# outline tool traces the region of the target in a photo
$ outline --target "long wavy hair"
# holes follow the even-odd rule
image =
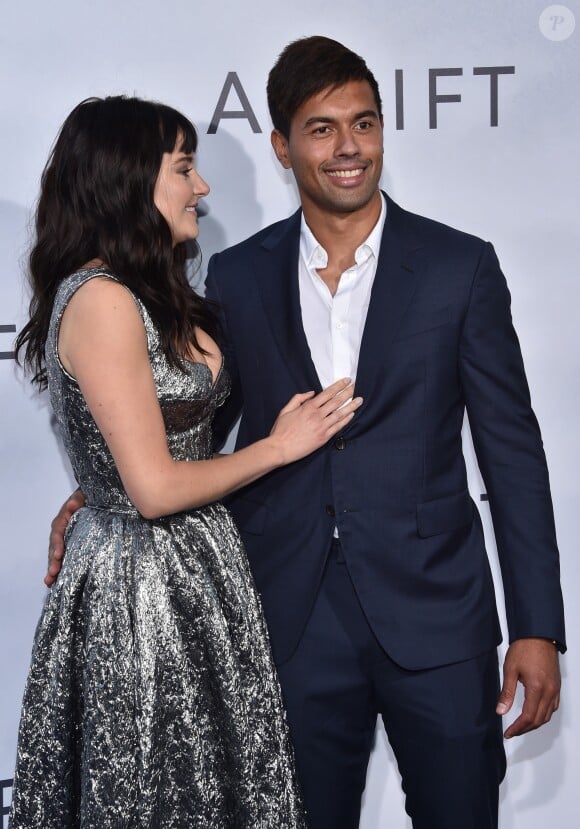
[[[178,149],[187,154],[196,152],[198,135],[190,121],[177,111],[160,103],[122,96],[104,98],[92,98],[81,102],[68,116],[59,133],[43,173],[35,220],[35,239],[29,258],[29,276],[32,292],[29,320],[16,339],[16,359],[25,348],[24,366],[32,372],[34,381],[41,389],[46,387],[45,345],[55,295],[61,280],[94,258],[102,260],[123,283],[141,299],[159,330],[162,348],[169,362],[179,368],[191,342],[203,354],[195,334],[196,325],[219,341],[219,325],[215,308],[192,290],[186,275],[186,243],[174,245],[169,225],[154,203],[154,190],[163,155]],[[194,259],[199,260],[199,247],[194,243]]]

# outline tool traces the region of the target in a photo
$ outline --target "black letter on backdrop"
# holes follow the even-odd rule
[[[403,83],[403,70],[398,68],[395,72],[395,91],[396,113],[396,130],[404,130],[404,106]]]
[[[498,76],[501,74],[515,74],[515,66],[498,66],[494,67],[474,67],[473,72],[474,75],[490,75],[490,126],[494,127],[498,125]]]
[[[207,132],[209,134],[216,134],[220,121],[225,118],[232,119],[246,118],[249,122],[253,133],[261,133],[262,131],[243,87],[236,72],[229,72],[226,79]],[[224,110],[225,106],[232,87],[234,88],[242,106],[242,110]]]
[[[12,789],[13,779],[5,779],[0,781],[0,798],[1,796],[0,805],[0,818],[2,822],[1,825],[4,826],[4,816],[8,815],[10,811],[10,805],[4,805],[4,793],[5,789]]]
[[[453,95],[437,95],[437,76],[459,76],[463,74],[462,68],[445,68],[433,69],[429,68],[429,125],[430,129],[437,129],[437,104],[441,102],[461,102],[461,95],[457,94]]]
[[[0,325],[0,333],[16,333],[16,325]],[[14,359],[14,351],[0,351],[0,360],[10,359]]]

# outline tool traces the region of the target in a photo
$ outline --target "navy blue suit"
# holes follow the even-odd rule
[[[343,434],[307,458],[270,474],[232,496],[228,503],[240,529],[263,604],[284,689],[284,664],[291,663],[314,607],[326,567],[334,526],[338,526],[342,558],[371,636],[399,670],[419,673],[469,660],[494,650],[501,638],[492,583],[479,514],[468,492],[461,437],[464,412],[467,408],[477,459],[487,488],[502,572],[510,639],[546,637],[565,645],[558,556],[547,470],[540,433],[531,406],[519,345],[511,320],[509,291],[490,243],[405,211],[388,198],[387,218],[360,353],[355,392],[365,401]],[[301,211],[211,258],[206,293],[220,304],[223,313],[226,363],[234,381],[231,398],[216,424],[216,441],[220,441],[241,408],[238,448],[267,435],[280,409],[294,393],[321,388],[302,327],[297,278]]]

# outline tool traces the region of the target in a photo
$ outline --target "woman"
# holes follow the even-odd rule
[[[268,438],[230,456],[211,457],[211,420],[228,393],[228,378],[217,343],[219,332],[213,309],[192,291],[185,276],[185,246],[198,236],[196,205],[210,190],[193,166],[197,140],[193,126],[178,112],[159,104],[121,97],[83,101],[65,121],[43,175],[30,268],[33,291],[30,320],[16,341],[40,388],[48,384],[52,403],[75,474],[88,502],[68,525],[65,563],[39,620],[21,720],[10,826],[14,828],[113,827],[220,827],[301,827],[303,823],[281,701],[261,611],[239,537],[219,497],[315,450],[349,422],[361,401],[353,399],[350,381],[341,381],[315,397],[312,392],[296,395],[281,412]]]

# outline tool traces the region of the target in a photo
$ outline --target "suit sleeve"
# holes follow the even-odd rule
[[[533,411],[519,343],[512,323],[509,291],[492,246],[485,243],[474,278],[460,342],[460,372],[476,455],[487,489],[502,574],[510,641],[526,637],[543,637],[555,640],[563,652],[566,648],[558,553],[547,466],[539,427]]]
[[[243,399],[234,348],[230,338],[226,307],[219,286],[219,254],[214,254],[208,264],[208,273],[206,281],[206,298],[216,303],[218,307],[222,338],[221,345],[223,351],[225,367],[231,379],[231,392],[222,406],[217,409],[213,424],[213,449],[217,452],[222,448],[230,432],[242,411]]]

